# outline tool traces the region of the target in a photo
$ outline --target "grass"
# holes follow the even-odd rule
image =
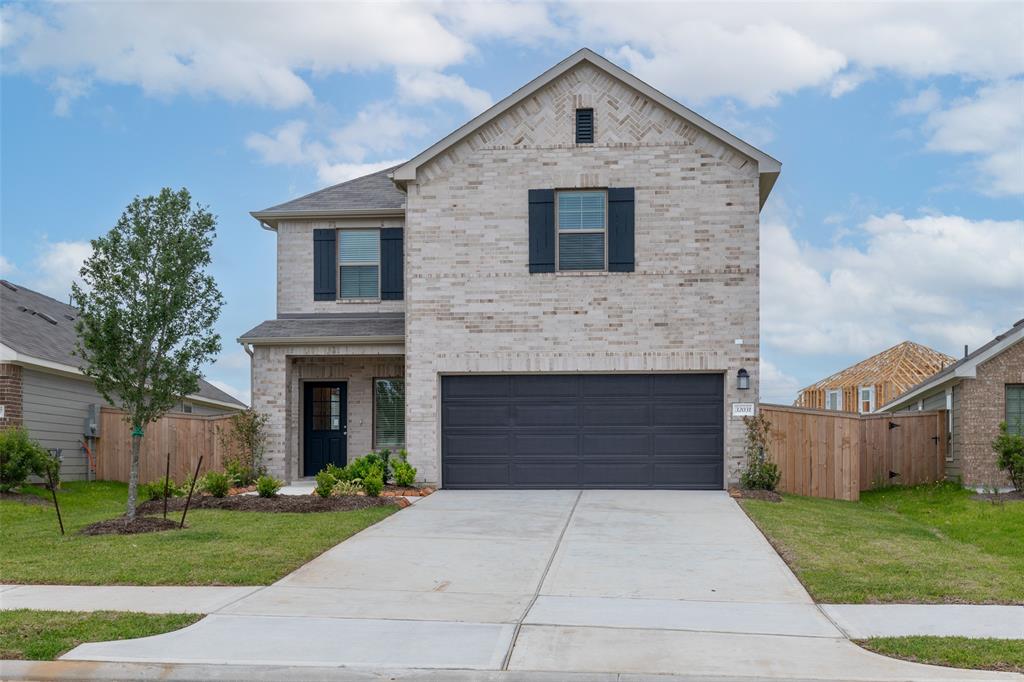
[[[884,655],[922,663],[954,667],[1019,672],[1024,672],[1024,639],[1009,640],[991,639],[974,639],[958,637],[939,637],[920,636],[914,637],[876,638],[856,642],[870,650]]]
[[[353,511],[314,513],[274,513],[213,510],[190,510],[185,529],[137,535],[82,536],[75,532],[85,525],[122,514],[127,496],[127,485],[113,482],[71,482],[63,485],[58,497],[67,535],[60,536],[53,508],[0,499],[0,575],[5,583],[117,585],[263,585],[273,582],[339,542],[393,513],[397,507],[385,506]],[[48,497],[48,491],[29,487],[25,491]]]
[[[82,643],[136,638],[155,635],[179,629],[197,621],[203,616],[195,614],[149,614],[106,611],[92,612],[72,612],[25,610],[0,611],[0,659],[52,660]]]
[[[909,488],[892,488],[862,493],[860,502],[846,502],[785,495],[782,504],[745,499],[741,504],[798,575],[816,601],[830,603],[916,602],[921,603],[1024,603],[1024,502],[998,504],[970,499],[972,493],[950,482]]]

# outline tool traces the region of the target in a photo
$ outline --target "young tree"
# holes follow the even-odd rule
[[[84,373],[94,379],[97,390],[107,401],[123,409],[133,427],[127,515],[132,520],[135,516],[139,470],[139,449],[145,426],[161,417],[186,395],[197,392],[200,366],[220,351],[220,336],[212,330],[224,301],[213,277],[206,272],[216,227],[215,217],[203,207],[192,205],[189,191],[164,188],[157,196],[137,197],[129,204],[112,230],[91,243],[93,252],[80,271],[86,287],[72,286],[72,298],[79,311],[77,353],[82,359]]]

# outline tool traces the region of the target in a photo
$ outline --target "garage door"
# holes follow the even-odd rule
[[[446,488],[644,488],[721,489],[723,476],[723,376],[719,374],[631,375],[549,375],[446,376],[442,378],[442,485]]]

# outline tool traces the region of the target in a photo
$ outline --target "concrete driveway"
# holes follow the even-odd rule
[[[815,605],[781,559],[731,498],[721,492],[639,491],[594,491],[440,491],[348,540],[273,585],[246,596],[182,631],[138,640],[80,645],[63,658],[75,660],[353,667],[376,669],[437,669],[678,674],[851,680],[1014,679],[1018,676],[967,672],[905,663],[871,654],[850,643]]]

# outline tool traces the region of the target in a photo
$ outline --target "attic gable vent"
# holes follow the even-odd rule
[[[586,109],[576,109],[576,127],[575,140],[577,144],[594,143],[594,113],[591,107]]]

